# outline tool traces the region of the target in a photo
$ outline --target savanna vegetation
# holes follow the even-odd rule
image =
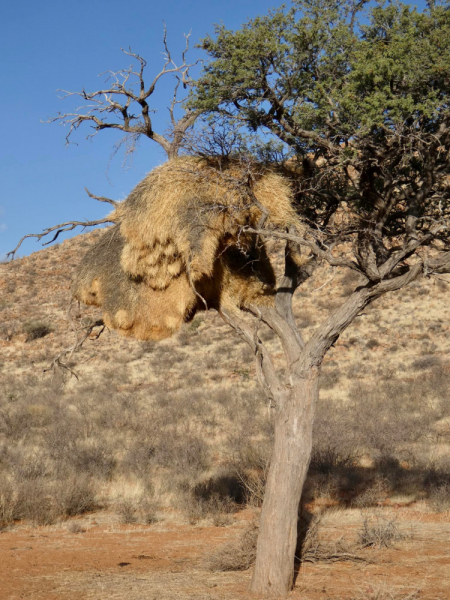
[[[236,303],[241,312],[221,304],[219,291],[212,305],[250,348],[258,379],[273,416],[254,436],[241,436],[224,445],[224,476],[196,483],[195,473],[204,473],[212,459],[210,442],[200,441],[189,416],[189,436],[178,442],[177,394],[158,412],[137,420],[158,425],[144,454],[144,463],[158,470],[178,468],[190,481],[169,477],[192,509],[222,513],[243,501],[263,500],[251,591],[284,597],[293,586],[299,502],[314,490],[326,490],[345,501],[368,505],[390,488],[405,494],[419,489],[437,505],[449,494],[445,467],[418,450],[426,437],[447,417],[446,374],[434,359],[417,357],[418,375],[405,382],[386,381],[373,388],[354,385],[347,402],[335,409],[319,399],[320,376],[325,358],[347,328],[377,300],[424,278],[438,278],[450,272],[449,206],[450,78],[450,14],[445,4],[429,2],[423,12],[395,1],[370,6],[366,2],[294,0],[292,4],[250,21],[237,32],[221,27],[201,42],[208,59],[197,81],[191,81],[185,55],[177,67],[167,50],[167,64],[148,87],[144,82],[145,59],[133,54],[139,69],[118,72],[110,90],[77,94],[89,101],[104,97],[92,111],[62,114],[58,119],[70,124],[69,135],[88,121],[97,130],[120,129],[134,142],[141,134],[162,145],[171,160],[184,151],[212,164],[221,179],[231,181],[249,218],[241,218],[242,207],[209,198],[197,212],[211,211],[226,223],[214,250],[217,262],[228,246],[258,262],[249,248],[265,253],[274,242],[286,244],[283,268],[275,252],[270,263],[279,271],[272,304]],[[95,439],[115,446],[107,452],[79,439],[63,446],[74,449],[70,456],[47,448],[50,473],[58,466],[69,478],[78,473],[107,479],[138,462],[125,425],[117,436],[98,432]],[[292,302],[323,264],[352,273],[348,290],[317,325],[294,314]],[[190,91],[182,116],[177,115],[176,95],[171,106],[173,133],[168,138],[154,132],[147,104],[160,77],[173,73]],[[272,223],[268,207],[259,201],[255,183],[264,169],[277,170],[290,184],[293,206],[302,222]],[[125,267],[124,252],[134,244],[129,221],[118,210],[113,221],[125,240],[116,257],[116,273],[136,296],[152,284],[151,266],[139,272]],[[183,319],[188,322],[204,299],[190,273],[195,261],[189,252],[182,271],[193,291],[193,311]],[[74,509],[55,491],[54,511],[63,515]],[[360,536],[361,546],[370,546],[377,531],[367,523]],[[243,411],[239,427],[247,423],[245,401],[235,398],[234,418]],[[281,366],[268,341],[277,338],[286,363]],[[124,518],[130,519],[146,509],[122,505]],[[325,374],[322,385],[332,387],[339,382],[340,373]],[[157,393],[154,402],[147,392],[145,411],[153,410],[161,400]],[[142,188],[138,187],[124,204],[124,215]],[[68,230],[81,223],[73,222],[44,232]],[[372,467],[362,470],[361,456],[369,455]],[[140,93],[127,84],[130,76],[137,78]],[[18,490],[28,486],[19,469]],[[108,281],[95,301],[101,307]],[[11,493],[23,515],[21,495]],[[248,247],[240,248],[240,238],[251,240]],[[202,272],[215,284],[214,272]],[[157,437],[169,427],[173,435]],[[145,488],[143,472],[136,474]],[[201,177],[200,169],[194,169],[193,177]],[[133,102],[140,113],[130,113]],[[95,423],[94,412],[87,421]]]

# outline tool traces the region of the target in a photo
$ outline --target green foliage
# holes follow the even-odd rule
[[[244,117],[250,128],[268,127],[290,145],[312,150],[322,146],[330,135],[345,141],[352,136],[364,136],[386,127],[390,129],[412,119],[438,120],[440,112],[448,108],[450,53],[450,14],[443,6],[422,12],[401,3],[378,4],[366,15],[362,2],[358,11],[352,14],[354,3],[347,1],[297,0],[289,11],[283,7],[269,14],[250,21],[237,31],[229,31],[223,25],[216,27],[216,36],[204,38],[202,45],[212,59],[198,83],[191,103],[210,111],[221,108]],[[299,135],[302,129],[310,135]]]
[[[353,253],[346,265],[359,270],[371,281],[378,281],[397,268],[401,260],[413,256],[419,247],[440,240],[439,251],[449,249],[450,187],[447,182],[450,175],[450,12],[445,5],[430,3],[423,12],[396,1],[381,1],[371,8],[366,0],[294,0],[290,9],[283,7],[248,22],[238,31],[227,30],[223,25],[216,27],[215,36],[207,36],[201,44],[211,58],[190,97],[190,105],[221,117],[226,128],[233,122],[237,128],[246,127],[261,139],[251,142],[247,150],[258,159],[281,164],[294,183],[299,211],[322,232],[320,242],[322,248],[352,241]],[[274,139],[289,149],[282,159],[280,149],[273,151]],[[268,141],[260,138],[262,133],[270,135]]]

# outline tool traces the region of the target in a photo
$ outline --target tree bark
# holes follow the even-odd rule
[[[310,460],[312,444],[312,433],[315,407],[318,396],[319,367],[310,367],[303,378],[296,377],[284,394],[274,398],[276,406],[274,446],[267,481],[260,521],[260,529],[257,546],[257,557],[250,590],[254,593],[271,597],[286,597],[293,585],[294,577],[294,563],[297,540],[297,525],[300,499]]]

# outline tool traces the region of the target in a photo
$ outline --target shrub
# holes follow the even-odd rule
[[[21,483],[18,488],[17,507],[17,518],[29,520],[35,525],[48,525],[52,524],[56,521],[58,514],[53,498],[51,487],[48,481],[44,479],[37,479]]]
[[[380,501],[385,499],[387,495],[391,490],[391,486],[386,479],[382,478],[382,479],[376,481],[355,498],[353,502],[354,506],[361,508],[374,506]]]
[[[169,434],[162,437],[155,449],[155,461],[161,466],[169,468],[182,474],[189,472],[193,473],[206,471],[210,463],[210,453],[208,445],[199,437],[193,434],[185,433],[186,434],[179,433]]]
[[[420,358],[416,360],[410,365],[413,370],[424,370],[432,368],[441,365],[441,359],[436,356],[430,355],[426,356]]]
[[[159,506],[155,500],[143,494],[137,498],[125,498],[117,505],[117,511],[121,523],[126,524],[131,524],[139,522],[147,524],[151,524],[159,521],[157,513]]]
[[[371,350],[380,346],[380,344],[378,340],[374,338],[372,338],[368,340],[366,344],[366,347]]]
[[[87,512],[92,511],[97,508],[96,497],[92,480],[86,477],[74,477],[69,480],[58,482],[54,493],[54,497],[57,509],[59,515],[65,517],[69,517],[83,514]]]
[[[383,547],[387,548],[392,546],[394,542],[405,539],[405,535],[399,531],[397,524],[395,519],[386,519],[378,515],[377,516],[364,518],[361,528],[358,532],[358,543],[361,548],[374,547],[382,548]]]
[[[75,521],[71,521],[73,522],[70,522],[67,528],[68,531],[73,534],[85,533],[86,532],[86,528],[82,526],[79,522]]]
[[[339,381],[341,377],[340,373],[338,369],[332,370],[324,370],[320,378],[320,388],[326,390],[331,389],[335,387]]]
[[[116,464],[116,459],[111,454],[111,450],[104,444],[100,441],[86,445],[77,444],[72,447],[67,457],[67,461],[72,464],[76,472],[80,472],[89,475],[107,479],[111,478]]]
[[[15,489],[13,484],[4,478],[0,488],[0,531],[4,529],[13,522],[16,517],[17,509],[17,503]]]
[[[120,522],[124,524],[130,524],[138,522],[137,516],[138,508],[135,502],[130,499],[126,499],[121,502],[118,506],[118,513],[120,518]]]
[[[437,512],[442,512],[446,511],[450,509],[450,483],[444,483],[438,486],[432,487],[429,493],[429,501],[432,508]]]
[[[41,338],[45,337],[53,331],[53,327],[46,323],[42,321],[38,320],[30,320],[24,324],[23,329],[27,336],[25,341],[28,342]]]
[[[255,522],[252,522],[239,537],[218,547],[215,551],[212,552],[205,558],[204,563],[207,569],[218,572],[222,571],[241,571],[249,569],[254,563],[256,556],[256,545],[258,533],[258,528]]]

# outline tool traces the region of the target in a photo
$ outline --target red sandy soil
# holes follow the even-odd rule
[[[59,527],[29,528],[22,525],[0,535],[0,599],[5,600],[28,598],[35,600],[80,600],[84,599],[151,600],[225,600],[253,597],[247,592],[251,572],[210,573],[201,562],[218,545],[239,534],[245,524],[245,514],[241,514],[233,526],[225,528],[192,526],[164,523],[149,526],[112,524],[107,520],[100,524],[92,518],[84,533],[70,533],[66,523]],[[403,530],[411,532],[411,537],[395,544],[393,548],[363,550],[361,554],[368,562],[322,562],[302,564],[295,588],[290,597],[299,600],[413,600],[450,600],[450,519],[448,514],[435,515],[418,511],[413,508],[383,509],[389,518],[395,517]],[[325,535],[330,539],[354,537],[357,526],[347,511],[334,514],[324,526]]]

